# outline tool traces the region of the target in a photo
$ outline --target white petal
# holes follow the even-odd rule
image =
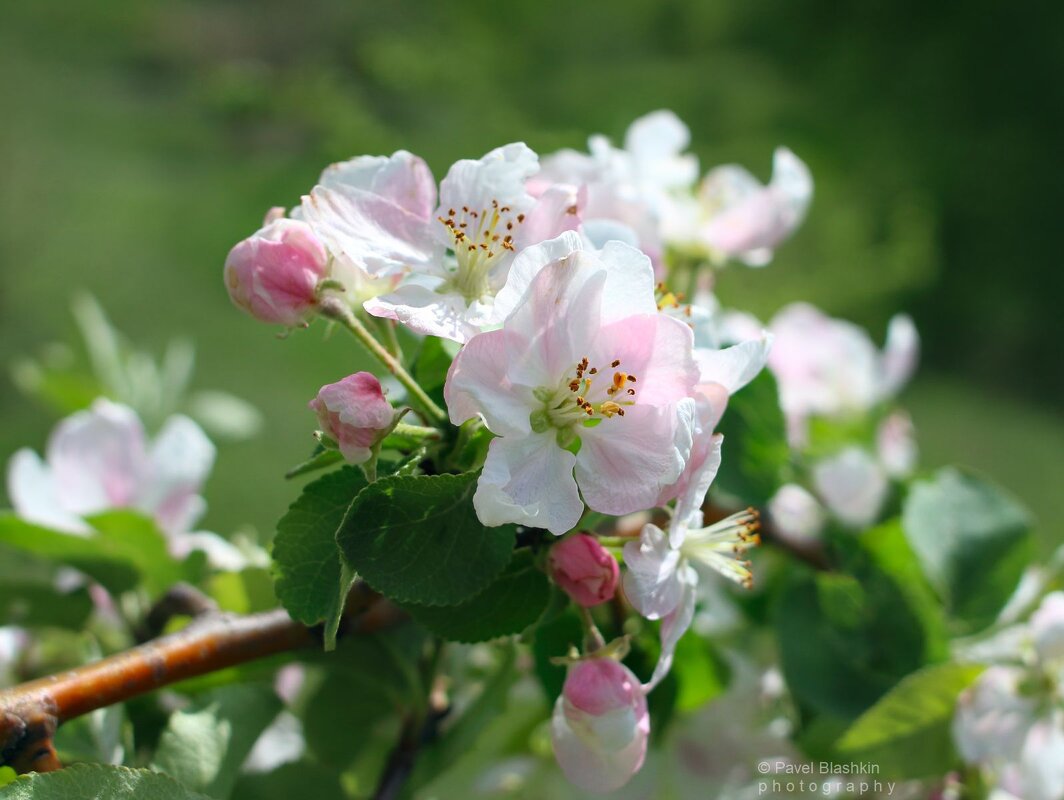
[[[1064,795],[1064,714],[1055,709],[1047,718],[1040,720],[1030,729],[1023,747],[1021,758],[1022,777],[1025,789],[1024,800],[1060,800]]]
[[[1034,699],[1020,696],[1020,686],[1026,675],[1021,668],[993,666],[986,670],[973,685],[962,693],[958,701],[952,727],[953,736],[959,753],[968,763],[985,763],[996,759],[1017,760],[1030,727],[1034,722],[1035,706]]]
[[[733,394],[754,379],[766,365],[772,345],[773,335],[763,330],[761,335],[757,340],[745,341],[724,349],[714,350],[701,348],[695,350],[695,358],[700,371],[700,383],[716,383],[725,387],[729,394]]]
[[[826,521],[824,511],[814,496],[801,486],[792,483],[781,486],[768,503],[767,510],[775,533],[787,541],[802,546],[819,540]]]
[[[919,356],[919,335],[911,318],[903,313],[893,317],[889,323],[886,341],[882,356],[882,380],[881,397],[886,398],[892,397],[898,393],[910,379],[915,371]]]
[[[109,509],[132,506],[139,496],[142,479],[149,471],[142,426],[133,409],[105,400],[97,400],[90,410],[78,412],[60,422],[48,442],[47,461],[52,471],[56,494],[65,508],[79,515],[85,515]]]
[[[659,633],[661,641],[661,652],[650,681],[643,687],[648,693],[659,684],[667,675],[671,668],[678,642],[690,627],[694,617],[696,598],[696,587],[698,583],[698,574],[685,563],[678,573],[682,587],[682,595],[679,603],[673,611],[662,619]]]
[[[529,341],[511,330],[499,330],[480,334],[472,338],[458,354],[450,366],[444,389],[444,395],[452,423],[458,425],[479,414],[483,415],[490,430],[499,435],[528,435],[531,430],[529,418],[534,402],[532,387],[512,384],[508,376],[508,369],[529,350]]]
[[[572,474],[575,461],[573,454],[559,447],[553,432],[521,437],[508,437],[492,440],[473,501],[479,518],[484,525],[499,525],[511,522],[546,529],[557,535],[565,534],[578,523],[584,509]]]
[[[883,420],[877,431],[876,439],[878,456],[888,474],[894,478],[904,479],[913,473],[917,465],[918,451],[912,421],[906,412],[896,411]]]
[[[71,534],[89,535],[92,528],[78,516],[64,509],[49,468],[32,450],[23,449],[16,452],[9,461],[7,476],[7,492],[16,512],[20,517],[35,524]]]
[[[216,449],[199,426],[187,417],[179,415],[168,418],[152,446],[150,457],[151,464],[150,479],[143,485],[137,506],[153,516],[164,530],[171,533],[190,530],[204,510],[204,503],[198,495],[213,466]]]
[[[410,269],[430,273],[439,270],[444,248],[434,240],[434,228],[440,226],[401,207],[386,198],[368,191],[345,185],[333,187],[317,186],[302,200],[302,215],[314,232],[338,258],[342,256],[374,277]]]
[[[787,148],[779,146],[774,153],[773,172],[769,187],[781,208],[781,215],[785,229],[784,236],[789,235],[803,220],[813,195],[813,181],[810,171],[803,161]]]
[[[586,249],[578,234],[566,232],[557,237],[528,247],[520,251],[511,265],[505,285],[495,296],[495,308],[501,321],[507,319],[524,299],[535,277],[548,265],[566,258],[577,251]]]
[[[643,528],[638,542],[629,542],[624,545],[623,552],[626,569],[622,583],[625,595],[634,608],[642,615],[650,619],[660,619],[672,613],[679,605],[683,597],[683,577],[681,573],[681,553],[671,546],[667,535],[655,525],[647,524]]]
[[[875,521],[886,497],[889,486],[885,472],[872,456],[860,447],[852,446],[835,455],[821,461],[813,467],[813,476],[816,489],[832,513],[846,525],[856,528],[866,527]]]
[[[440,185],[440,208],[445,216],[448,209],[467,207],[478,210],[491,208],[493,203],[509,207],[515,212],[527,212],[533,204],[533,199],[526,189],[526,181],[539,170],[538,155],[523,143],[513,143],[494,149],[479,160],[463,159],[453,164]]]
[[[607,271],[607,277],[603,300],[602,319],[603,325],[637,315],[656,313],[654,269],[649,258],[639,250],[621,241],[608,241],[601,249],[601,259]]]
[[[170,539],[170,553],[177,558],[184,558],[194,551],[201,551],[206,554],[208,563],[215,569],[230,572],[239,572],[251,566],[263,566],[247,556],[244,552],[222,537],[212,532],[200,531],[181,533]]]
[[[1044,662],[1064,661],[1064,592],[1055,591],[1046,595],[1031,618],[1030,626],[1039,658]]]
[[[399,150],[390,157],[378,156],[360,156],[345,162],[333,164],[322,173],[318,183],[328,188],[338,189],[345,187],[367,191],[385,198],[416,216],[427,220],[431,219],[436,206],[436,187],[431,171],[422,159],[406,151]]]
[[[475,301],[470,303],[458,294],[445,294],[418,284],[408,283],[388,294],[364,302],[364,309],[372,315],[399,321],[417,333],[436,336],[458,342],[464,343],[495,321],[495,312],[491,305]]]

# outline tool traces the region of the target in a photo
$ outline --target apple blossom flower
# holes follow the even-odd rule
[[[768,327],[775,339],[767,364],[779,383],[781,406],[788,420],[789,437],[793,447],[805,444],[807,422],[812,415],[834,418],[867,411],[896,395],[911,376],[915,368],[918,352],[918,336],[910,318],[899,314],[890,321],[885,347],[879,352],[864,330],[847,321],[831,318],[807,303],[794,303],[778,312]]]
[[[327,276],[329,261],[328,252],[307,224],[298,220],[278,218],[273,208],[261,229],[232,248],[226,260],[224,270],[225,284],[233,303],[260,321],[292,327],[303,324],[312,314],[317,304],[319,283]]]
[[[672,111],[659,110],[638,118],[627,129],[623,148],[614,147],[606,136],[596,135],[589,138],[587,154],[566,148],[544,158],[542,170],[531,187],[534,193],[552,184],[580,186],[586,191],[587,201],[583,209],[582,231],[597,247],[609,240],[620,240],[638,247],[658,266],[662,258],[664,237],[677,214],[678,198],[690,192],[698,177],[697,157],[684,152],[690,143],[689,130]]]
[[[525,246],[574,228],[579,223],[575,194],[568,188],[551,189],[538,200],[526,192],[525,183],[538,169],[538,156],[522,143],[514,143],[491,151],[481,159],[456,161],[440,185],[438,207],[432,174],[422,160],[401,150],[390,157],[360,157],[326,172],[322,180],[303,201],[302,215],[331,250],[372,277],[399,276],[399,285],[392,292],[365,301],[365,309],[373,315],[398,320],[418,332],[461,342],[499,320],[493,309],[494,296],[504,284],[515,253]]]
[[[1060,800],[1064,795],[1064,700],[1060,693],[1064,669],[1064,593],[1058,591],[1046,595],[1028,623],[1013,628],[1020,635],[1006,637],[1013,650],[1000,655],[1006,663],[991,665],[958,699],[952,729],[958,751],[965,761],[982,768],[990,784],[995,790],[1028,800]]]
[[[619,577],[619,567],[615,558],[592,536],[585,534],[577,534],[566,538],[551,547],[549,554],[550,574],[554,581],[578,604],[585,607],[592,607],[608,601],[614,597]]]
[[[148,442],[141,422],[131,408],[100,398],[87,410],[77,412],[61,421],[49,439],[45,461],[28,448],[15,453],[8,464],[7,489],[16,513],[25,520],[74,536],[92,536],[93,530],[83,518],[112,509],[131,508],[152,517],[167,538],[172,555],[182,558],[194,549],[205,551],[213,564],[224,569],[239,569],[247,562],[243,554],[227,541],[212,533],[190,530],[207,508],[199,491],[213,464],[216,449],[200,428],[189,418],[176,414],[167,420],[153,442]]]
[[[775,249],[795,231],[804,218],[812,197],[813,183],[807,166],[787,148],[779,147],[774,153],[772,178],[767,185],[762,185],[743,166],[725,165],[714,168],[707,174],[698,191],[698,223],[689,234],[693,242],[706,248],[712,257],[718,260],[734,258],[754,267],[764,266],[770,262]]]
[[[340,452],[349,463],[360,464],[372,458],[372,449],[394,426],[396,412],[386,399],[379,380],[371,373],[362,371],[346,377],[339,382],[323,386],[308,406],[316,412],[323,432],[337,442]]]
[[[458,354],[450,369],[444,391],[452,422],[457,425],[480,414],[497,438],[492,441],[473,502],[483,524],[521,523],[563,534],[577,523],[585,507],[619,516],[652,507],[663,489],[679,479],[691,447],[697,370],[692,354],[692,333],[687,326],[658,312],[654,299],[652,267],[647,256],[619,242],[608,243],[601,252],[590,250],[576,233],[568,233],[523,251],[514,261],[508,282],[495,301],[508,314],[501,329],[475,335]]]
[[[876,433],[876,450],[878,458],[887,474],[892,478],[903,479],[912,475],[917,465],[918,451],[912,420],[906,412],[898,410],[891,413],[880,424]]]
[[[563,690],[554,707],[551,726],[553,749],[557,760],[567,778],[582,790],[594,793],[610,792],[623,786],[641,767],[646,755],[650,722],[644,690],[636,676],[625,666],[609,658],[603,657],[578,661],[569,668]]]
[[[889,490],[889,482],[887,474],[875,457],[863,448],[852,445],[814,464],[812,473],[814,485],[818,493],[835,516],[846,525],[856,528],[862,528],[871,525],[877,517]]]

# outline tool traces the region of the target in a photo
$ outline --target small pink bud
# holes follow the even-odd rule
[[[273,219],[256,233],[234,246],[226,260],[224,273],[226,286],[233,303],[260,321],[292,327],[304,323],[311,314],[317,302],[316,288],[320,280],[326,276],[329,259],[328,252],[305,222],[289,219]]]
[[[553,579],[575,602],[584,607],[596,606],[613,598],[618,584],[619,568],[616,560],[592,535],[578,534],[562,540],[550,549],[549,562]]]
[[[336,441],[343,456],[350,463],[357,464],[367,462],[372,455],[371,448],[390,430],[396,413],[384,396],[381,385],[377,378],[368,372],[359,372],[320,389],[316,398],[309,403],[309,407],[317,413],[320,424],[325,433]]]
[[[624,785],[641,767],[645,757],[650,724],[644,689],[635,675],[620,663],[608,658],[594,658],[578,662],[570,667],[562,693],[555,706],[552,719],[552,743],[556,758],[567,778],[583,790],[596,793],[612,791]]]

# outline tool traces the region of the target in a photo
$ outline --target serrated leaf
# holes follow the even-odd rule
[[[29,523],[10,513],[0,513],[0,542],[10,547],[66,565],[72,566],[88,574],[113,592],[123,592],[143,582],[152,594],[160,594],[186,576],[182,566],[169,555],[165,539],[151,520],[133,511],[117,510],[94,516],[87,520],[97,531],[91,536],[74,536]]]
[[[983,670],[981,666],[950,663],[927,667],[907,677],[858,718],[837,743],[839,753],[856,761],[871,761],[879,765],[884,775],[905,779],[912,779],[942,775],[955,766],[956,758],[952,742],[951,725],[958,695],[974,681]]]
[[[241,767],[259,736],[281,710],[281,702],[268,686],[244,684],[228,686],[206,693],[188,709],[176,712],[171,717],[160,739],[153,763],[154,768],[169,775],[184,784],[220,800],[229,796]]]
[[[501,572],[512,556],[516,530],[514,526],[486,527],[478,520],[471,501],[477,482],[476,472],[457,475],[446,475],[382,478],[364,489],[351,505],[336,537],[346,562],[370,586],[396,602],[429,605],[456,605],[484,590]]]
[[[474,597],[456,606],[438,607],[409,604],[403,606],[415,620],[440,637],[453,641],[470,643],[484,641],[521,632],[536,622],[546,609],[550,596],[550,585],[544,573],[535,566],[531,551],[524,549],[516,552],[510,563],[493,583]]]
[[[0,789],[0,800],[145,800],[211,800],[207,796],[185,787],[170,777],[149,770],[88,764],[76,764],[58,771],[25,775]]]
[[[277,596],[292,617],[307,625],[314,625],[339,616],[348,587],[342,585],[340,552],[336,540],[337,531],[351,502],[368,483],[358,467],[346,467],[319,478],[307,486],[279,522],[273,545],[273,571]]]
[[[915,483],[904,505],[903,524],[905,534],[926,575],[941,597],[959,632],[973,632],[991,623],[1011,596],[1033,554],[1033,544],[1027,512],[1015,501],[990,484],[952,468],[939,470],[934,479]]]
[[[779,403],[779,394],[775,377],[767,370],[763,370],[755,379],[729,400],[728,408],[719,426],[719,430],[724,436],[726,451],[716,481],[719,488],[749,504],[762,505],[769,500],[785,479],[790,453],[786,435],[786,425]]]

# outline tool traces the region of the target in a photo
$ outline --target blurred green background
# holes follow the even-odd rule
[[[810,163],[818,190],[807,225],[766,270],[728,269],[719,285],[723,301],[767,317],[784,302],[804,298],[868,326],[879,341],[894,310],[911,310],[925,339],[925,358],[919,377],[903,398],[918,426],[925,466],[957,461],[987,471],[1026,501],[1039,516],[1044,537],[1056,541],[1064,508],[1064,378],[1058,344],[1064,331],[1057,239],[1064,200],[1060,178],[1064,5],[1044,5],[1036,16],[992,2],[729,0],[725,2],[435,3],[322,0],[245,2],[38,0],[0,5],[0,199],[0,363],[74,336],[68,300],[77,288],[96,293],[119,328],[156,353],[173,334],[189,333],[199,347],[197,386],[228,389],[261,407],[267,424],[258,439],[224,447],[208,490],[208,527],[224,532],[250,522],[266,535],[295,494],[281,474],[308,454],[313,418],[304,406],[320,384],[338,379],[363,363],[354,344],[341,336],[325,341],[320,325],[284,340],[231,308],[220,277],[228,247],[255,229],[269,205],[294,205],[327,163],[359,154],[408,149],[424,156],[439,176],[453,160],[520,138],[540,152],[583,144],[593,131],[620,138],[631,119],[656,108],[670,107],[689,123],[702,166],[738,160],[766,179],[774,146],[785,143]],[[41,449],[55,416],[16,391],[6,373],[0,379],[0,458],[27,444]]]

